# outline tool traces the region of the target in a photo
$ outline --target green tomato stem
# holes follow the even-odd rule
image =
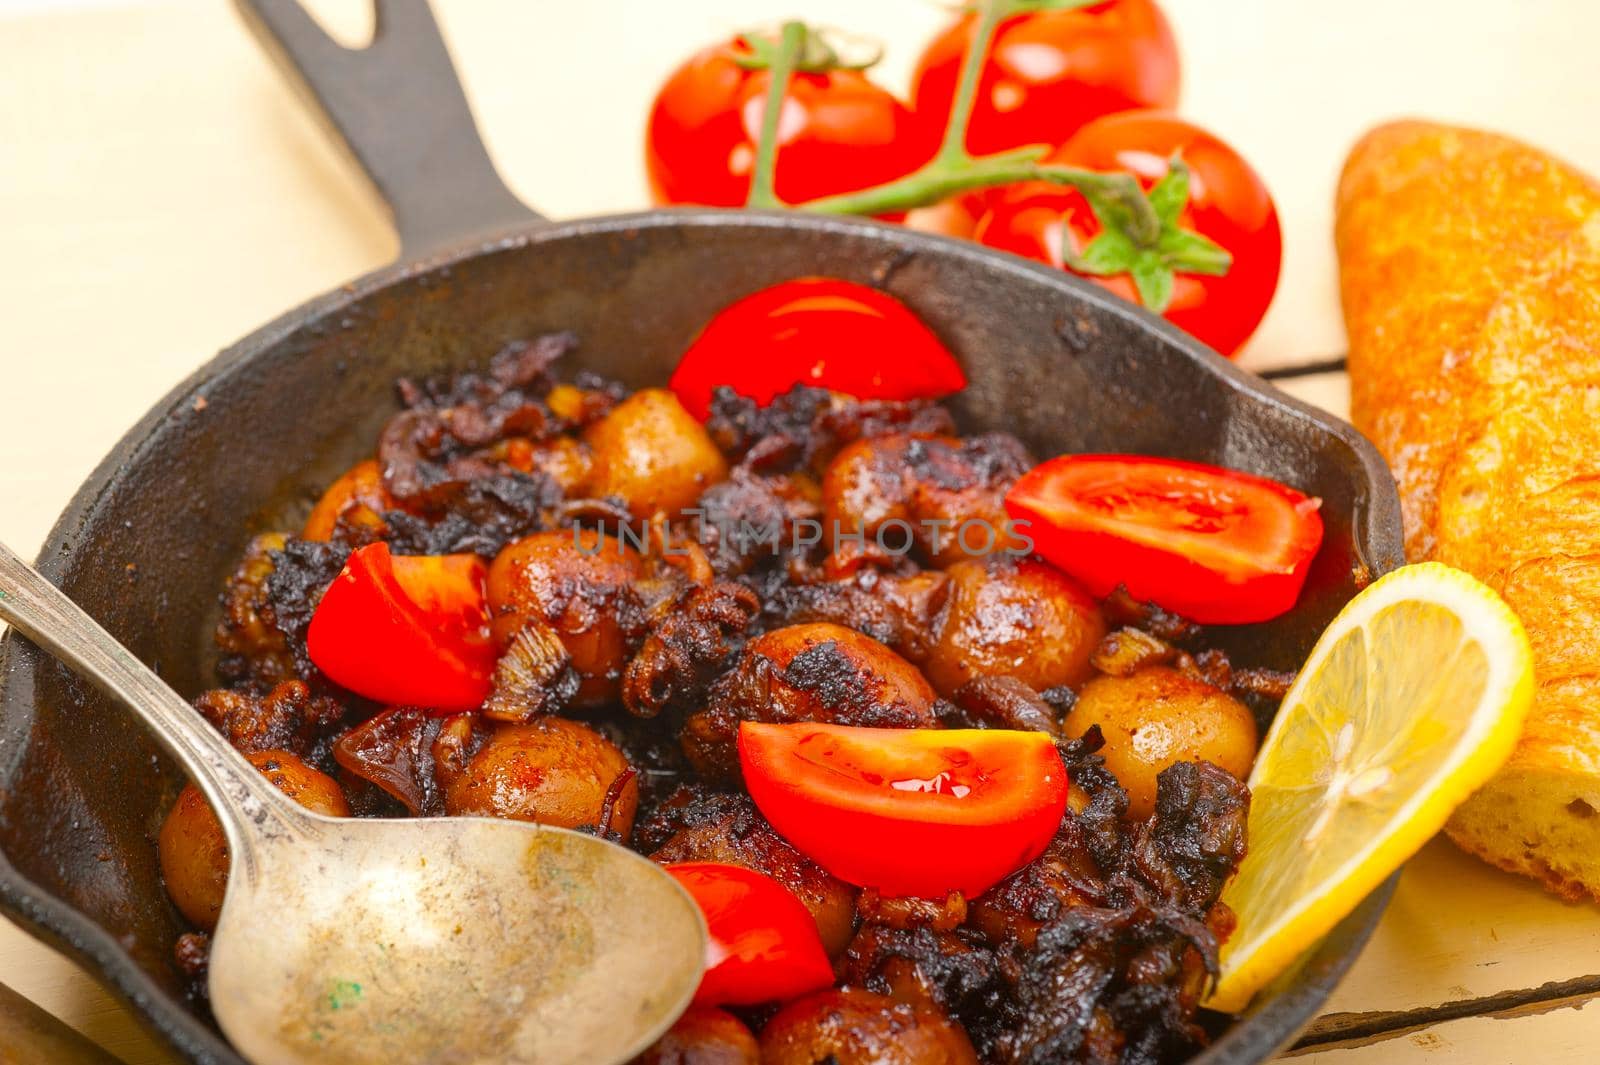
[[[935,157],[934,163],[954,164],[970,159],[966,147],[966,134],[984,64],[987,59],[994,36],[1000,22],[1013,13],[1017,5],[1015,0],[991,0],[980,5],[979,16],[970,45],[964,54],[955,92],[940,147]]]
[[[1068,9],[1087,6],[1096,0],[981,0],[975,6],[979,17],[970,43],[964,55],[952,104],[936,159],[949,164],[971,159],[966,147],[966,135],[983,69],[992,47],[994,37],[1000,24],[1015,15],[1046,9]]]
[[[1022,182],[1036,181],[1076,188],[1087,197],[1112,200],[1133,206],[1146,200],[1132,175],[1098,172],[1035,162],[1048,149],[1036,147],[991,156],[952,161],[938,159],[906,177],[881,186],[806,202],[799,207],[808,211],[833,214],[883,215],[936,204],[954,195],[973,190]],[[1151,226],[1158,225],[1152,214]]]
[[[753,208],[776,208],[785,206],[775,192],[775,178],[778,132],[783,105],[789,82],[805,46],[808,32],[804,22],[790,21],[783,25],[780,41],[769,67],[771,80],[765,100],[762,123],[746,206]]]

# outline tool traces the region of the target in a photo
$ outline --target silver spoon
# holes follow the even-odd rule
[[[701,975],[707,931],[693,899],[654,863],[618,845],[568,830],[491,819],[342,819],[313,814],[285,797],[158,677],[34,569],[0,544],[0,618],[136,712],[203,791],[225,830],[231,859],[229,887],[212,943],[209,985],[214,1016],[236,1049],[258,1065],[360,1065],[621,1062],[653,1043],[687,1006]]]

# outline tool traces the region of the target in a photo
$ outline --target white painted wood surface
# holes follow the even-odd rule
[[[60,4],[7,0],[0,8],[0,441],[0,539],[30,552],[91,466],[153,401],[222,346],[299,301],[384,262],[395,250],[382,211],[327,146],[221,0]],[[1600,172],[1600,124],[1593,120],[1600,7],[1582,0],[1525,0],[1516,4],[1453,0],[1349,0],[1336,6],[1289,0],[1166,0],[1185,54],[1185,111],[1238,145],[1264,171],[1285,219],[1286,277],[1271,315],[1243,361],[1258,368],[1317,360],[1343,351],[1330,236],[1332,186],[1345,150],[1366,126],[1391,116],[1422,115],[1505,129]],[[876,35],[889,43],[888,78],[902,85],[921,43],[946,16],[925,0],[622,0],[574,5],[545,0],[435,0],[493,153],[514,188],[547,213],[561,217],[640,207],[645,199],[639,152],[644,112],[655,85],[685,53],[731,30],[796,14]],[[1401,1011],[1482,999],[1600,973],[1600,909],[1564,904],[1434,842],[1411,867],[1378,937],[1330,1007],[1341,1014]],[[1525,1007],[1447,1022],[1368,1045],[1299,1055],[1314,1065],[1374,1065],[1381,1062],[1593,1062],[1600,1021],[1595,1006]],[[0,924],[0,977],[134,1065],[167,1061],[96,984],[12,927]],[[349,40],[366,34],[365,0],[323,0],[315,6]],[[1338,412],[1346,402],[1342,376],[1297,379],[1290,390]]]

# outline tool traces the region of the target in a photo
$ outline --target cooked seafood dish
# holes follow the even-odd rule
[[[938,398],[962,387],[959,365],[902,305],[860,286],[807,278],[738,303],[708,327],[666,388],[629,389],[582,372],[565,380],[561,360],[582,339],[560,333],[508,344],[477,370],[397,385],[400,404],[366,457],[326,489],[299,529],[256,536],[222,592],[220,685],[194,700],[201,713],[282,790],[307,808],[335,816],[495,816],[592,831],[664,863],[703,907],[714,945],[696,1004],[643,1060],[803,1062],[1173,1062],[1197,1050],[1228,1018],[1199,1008],[1233,920],[1218,896],[1247,853],[1248,776],[1261,732],[1292,677],[1234,662],[1209,646],[1204,625],[1264,619],[1291,608],[1322,535],[1314,501],[1273,482],[1195,464],[1132,456],[1036,457],[1007,433],[963,434]],[[202,999],[208,940],[226,889],[228,851],[214,815],[192,785],[177,798],[157,841],[166,889],[194,930],[178,939],[176,958]],[[742,363],[728,330],[781,317],[797,328],[839,328],[868,311],[900,332],[868,374],[857,360]]]

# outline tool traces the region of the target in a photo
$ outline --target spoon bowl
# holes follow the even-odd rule
[[[135,711],[187,770],[210,803],[226,834],[230,859],[228,891],[212,941],[208,982],[213,1013],[235,1047],[255,1065],[556,1065],[626,1061],[658,1038],[687,1007],[701,978],[706,942],[705,922],[692,898],[654,862],[600,837],[527,823],[486,819],[348,819],[323,816],[295,805],[223,739],[183,699],[32,568],[0,544],[0,618]]]
[[[390,1065],[402,1061],[459,1063],[624,1061],[654,1042],[684,1009],[698,984],[703,946],[699,912],[683,891],[647,859],[583,833],[488,819],[345,820],[295,812],[296,827],[257,845],[254,876],[234,868],[211,955],[210,993],[217,1020],[238,1049],[257,1063],[328,1061]]]

